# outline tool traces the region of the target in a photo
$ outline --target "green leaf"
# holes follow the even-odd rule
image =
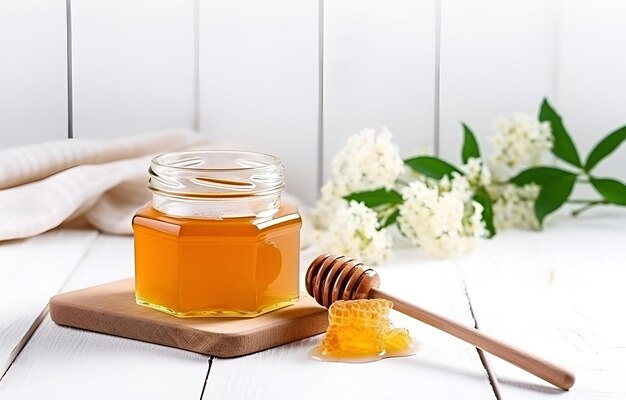
[[[533,167],[521,172],[520,174],[510,179],[510,182],[515,184],[518,186],[522,186],[531,183],[535,183],[541,186],[562,179],[567,176],[570,176],[576,178],[576,174],[553,167],[545,167]]]
[[[435,179],[440,179],[447,175],[449,176],[454,172],[461,173],[456,167],[436,157],[424,156],[417,157],[405,160],[405,164],[415,171],[422,174]]]
[[[592,150],[588,156],[585,167],[586,172],[590,172],[595,166],[599,162],[618,148],[626,139],[626,125],[608,135],[599,142]]]
[[[493,220],[493,216],[492,201],[485,189],[481,187],[477,191],[473,198],[477,202],[483,206],[482,218],[489,233],[489,237],[492,238],[496,235],[496,231]]]
[[[367,207],[371,208],[385,204],[389,204],[393,205],[400,204],[403,202],[402,196],[398,192],[394,190],[378,189],[378,190],[353,193],[343,198],[348,201],[354,200],[362,203]]]
[[[464,131],[464,142],[462,150],[462,159],[464,164],[467,163],[470,158],[480,158],[480,152],[478,144],[475,136],[468,126],[464,123],[462,124]]]
[[[582,167],[582,165],[576,148],[562,121],[562,119],[544,97],[539,114],[539,120],[550,122],[552,130],[553,144],[552,153],[563,160],[575,166]]]
[[[549,185],[543,186],[535,203],[535,214],[541,226],[545,217],[552,213],[562,206],[568,198],[571,193],[576,180],[576,176],[564,176],[563,178]]]
[[[626,205],[626,185],[623,183],[617,180],[605,178],[601,179],[595,178],[590,178],[590,181],[598,193],[600,193],[608,202],[619,205]]]
[[[571,193],[576,180],[577,175],[573,173],[556,168],[548,167],[535,167],[524,171],[509,181],[521,187],[532,182],[540,186],[540,192],[536,200],[534,208],[536,216],[541,226],[545,218],[563,205]]]
[[[387,227],[395,222],[399,216],[400,212],[400,210],[396,208],[384,221],[381,221],[380,225],[380,229]]]

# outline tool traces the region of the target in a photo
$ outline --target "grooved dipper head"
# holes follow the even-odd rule
[[[378,274],[371,268],[356,260],[341,255],[323,254],[312,261],[307,271],[305,278],[305,283],[307,291],[321,305],[328,308],[335,300],[351,300],[368,298],[371,288],[379,288],[380,280]]]

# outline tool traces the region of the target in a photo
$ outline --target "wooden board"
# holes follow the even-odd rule
[[[50,312],[52,320],[58,324],[154,343],[219,357],[234,357],[252,353],[298,340],[324,332],[327,326],[327,310],[321,307],[309,296],[303,293],[297,304],[254,318],[203,318],[181,319],[134,304],[134,279],[128,279],[54,296],[50,302]]]

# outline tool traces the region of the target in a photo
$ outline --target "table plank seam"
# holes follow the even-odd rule
[[[476,348],[480,360],[487,374],[490,385],[497,400],[501,400],[502,399],[499,387],[499,383],[496,375],[493,370],[491,365],[489,359],[482,349]],[[462,280],[464,291],[465,296],[467,300],[471,316],[474,323],[474,329],[480,330],[477,318],[475,314],[465,279],[464,277]]]
[[[16,345],[9,355],[6,361],[0,370],[0,382],[3,379],[13,364],[15,360],[24,348],[33,335],[36,330],[43,320],[48,313],[49,306],[47,304],[35,319],[20,341]]]
[[[26,346],[37,329],[49,313],[49,302],[44,307],[34,320],[24,335],[16,345],[9,355],[7,359],[0,369],[0,382],[4,378],[11,367],[17,358]],[[84,252],[79,257],[71,271],[67,274],[66,278],[55,293],[59,293],[64,290],[71,278],[76,272],[79,266],[91,250],[92,246],[95,242],[96,238],[101,234],[97,233],[86,247]]]
[[[204,382],[203,383],[202,389],[199,400],[202,400],[204,395],[209,377],[210,372],[212,367],[214,357],[213,356],[209,356],[208,361],[208,366],[207,371]]]

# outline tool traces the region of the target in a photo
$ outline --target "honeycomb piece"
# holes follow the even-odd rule
[[[416,349],[414,342],[407,329],[394,329],[388,317],[393,304],[390,300],[378,299],[368,299],[366,300],[336,301],[329,309],[329,327],[319,347],[313,350],[312,356],[319,359],[335,361],[372,361],[386,357],[413,354]]]

